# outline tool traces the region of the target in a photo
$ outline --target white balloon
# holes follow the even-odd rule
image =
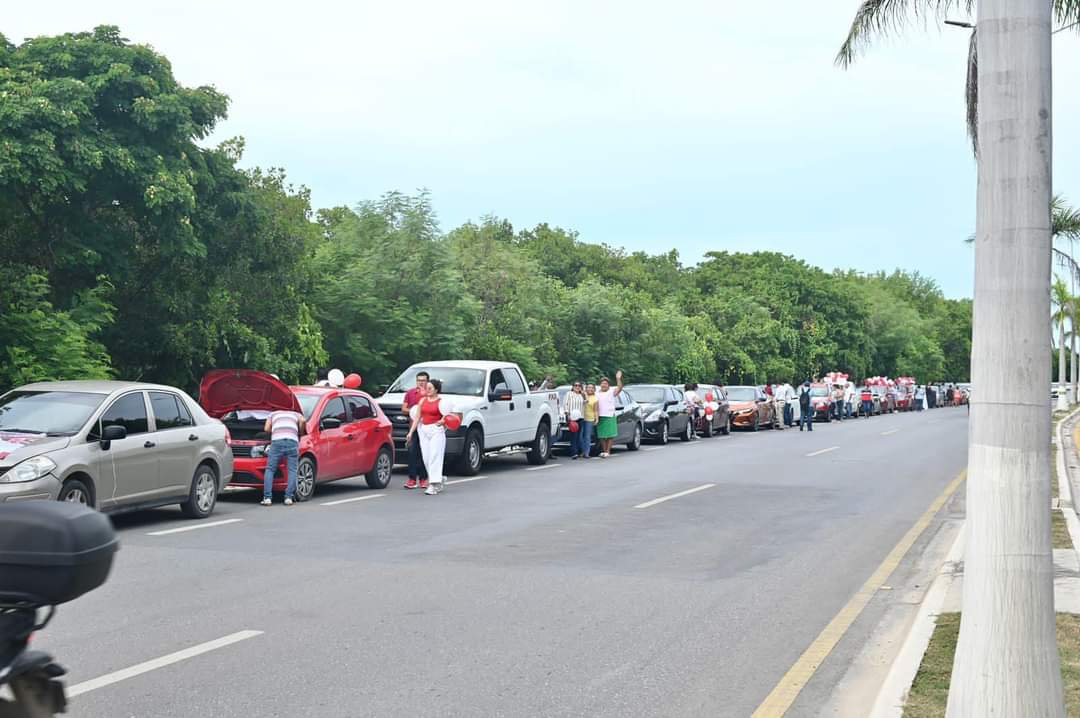
[[[419,415],[420,409],[418,405],[415,405],[410,408],[409,413],[411,420],[415,421]]]
[[[335,387],[339,387],[343,386],[345,377],[343,372],[339,369],[335,369],[329,370],[327,378],[331,385]]]

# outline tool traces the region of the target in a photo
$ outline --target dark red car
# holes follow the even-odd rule
[[[303,414],[307,421],[307,433],[300,438],[295,499],[303,501],[312,497],[316,484],[363,476],[369,488],[383,489],[390,483],[394,461],[391,423],[370,395],[362,391],[331,387],[287,386],[273,375],[253,370],[215,370],[204,376],[200,387],[199,402],[209,415],[222,421],[230,431],[230,444],[234,457],[234,473],[230,486],[262,488],[270,437],[263,431],[266,415],[274,410],[290,410]],[[274,491],[285,491],[286,485],[284,461],[275,476]]]

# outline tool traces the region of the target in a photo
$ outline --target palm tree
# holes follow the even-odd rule
[[[1069,400],[1065,386],[1067,381],[1066,366],[1066,333],[1065,326],[1070,314],[1070,310],[1075,307],[1075,302],[1069,292],[1069,288],[1060,277],[1056,277],[1051,287],[1051,299],[1052,305],[1057,307],[1051,318],[1058,328],[1058,389],[1057,410],[1062,411],[1069,409]]]
[[[1048,274],[1052,253],[1051,220],[1052,92],[1051,75],[1052,15],[1066,3],[1076,12],[1074,0],[1003,0],[978,0],[977,69],[978,176],[972,369],[974,390],[969,435],[965,568],[962,617],[948,699],[947,716],[1036,716],[1064,718],[1065,710],[1055,626],[1053,568],[1050,534],[1050,415],[1046,394],[1051,374],[1044,348],[1050,343]],[[878,7],[903,5],[902,0],[879,0]],[[940,0],[932,5],[946,9],[958,3]]]
[[[845,69],[853,63],[859,54],[867,49],[880,37],[904,29],[911,19],[926,21],[932,19],[945,20],[947,13],[958,10],[970,16],[977,0],[863,0],[858,8],[848,33],[836,57],[836,63]],[[978,55],[977,26],[969,23],[953,23],[971,28],[965,90],[967,128],[974,152],[978,155]],[[1054,18],[1060,26],[1057,32],[1073,27],[1080,27],[1080,0],[1047,0],[1053,2]]]

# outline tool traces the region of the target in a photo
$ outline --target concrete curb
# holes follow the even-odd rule
[[[1080,518],[1077,514],[1075,508],[1072,489],[1072,479],[1065,456],[1067,445],[1065,441],[1064,432],[1066,425],[1074,419],[1080,412],[1080,404],[1073,411],[1059,421],[1056,428],[1054,439],[1057,450],[1056,464],[1059,496],[1058,505],[1063,514],[1074,549],[1080,559]]]
[[[924,597],[914,622],[879,691],[873,707],[869,714],[873,718],[901,718],[908,695],[936,626],[936,620],[948,595],[962,560],[965,542],[966,521],[960,528],[941,568]]]

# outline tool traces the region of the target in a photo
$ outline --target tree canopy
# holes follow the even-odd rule
[[[407,364],[438,357],[517,360],[529,376],[593,379],[622,367],[631,381],[763,382],[839,370],[857,376],[911,374],[923,380],[967,380],[970,356],[971,302],[946,299],[933,281],[916,273],[828,272],[783,254],[711,252],[696,266],[683,266],[677,251],[649,254],[586,242],[575,232],[546,224],[519,229],[492,216],[443,230],[427,193],[389,193],[377,199],[313,212],[308,190],[291,186],[283,169],[242,170],[242,138],[207,147],[206,139],[227,111],[228,97],[212,87],[186,88],[177,82],[167,59],[147,46],[131,43],[113,26],[91,32],[31,39],[17,46],[0,37],[0,305],[0,389],[37,379],[108,377],[153,380],[193,389],[204,372],[215,367],[249,367],[272,371],[291,381],[312,381],[318,368],[330,365],[362,373],[368,386],[388,383]]]

